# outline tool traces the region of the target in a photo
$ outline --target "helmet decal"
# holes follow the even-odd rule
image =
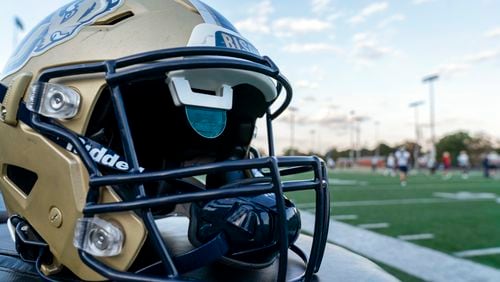
[[[7,76],[23,67],[30,58],[39,55],[52,48],[71,39],[78,34],[80,30],[84,27],[94,23],[98,19],[118,9],[124,2],[124,0],[76,0],[66,5],[47,17],[25,37],[4,68],[3,75]]]
[[[212,46],[221,47],[240,50],[252,53],[256,55],[260,55],[258,49],[251,43],[247,39],[243,38],[240,34],[225,28],[217,25],[204,23],[205,24],[200,24],[193,29],[190,39],[187,46]]]
[[[239,36],[225,32],[221,31],[217,31],[215,35],[216,45],[216,46],[229,48],[236,49],[249,52],[255,54],[259,54],[258,50],[249,42]]]

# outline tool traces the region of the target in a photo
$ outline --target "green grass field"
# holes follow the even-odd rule
[[[433,239],[417,240],[411,240],[412,243],[431,248],[452,255],[457,252],[468,250],[495,248],[500,247],[500,179],[484,179],[479,172],[473,172],[468,179],[461,179],[459,172],[454,172],[452,179],[444,180],[440,173],[430,176],[423,173],[409,176],[408,186],[404,187],[400,186],[398,177],[385,176],[379,173],[339,170],[329,172],[330,185],[332,200],[332,216],[351,215],[349,219],[340,221],[356,226],[361,224],[378,223],[389,223],[387,228],[372,229],[372,231],[393,237],[412,234],[433,234]],[[464,258],[500,269],[500,254],[469,257]],[[302,193],[294,193],[289,196],[296,202],[299,207],[307,209],[313,201],[310,195]],[[404,280],[408,277],[394,274]]]

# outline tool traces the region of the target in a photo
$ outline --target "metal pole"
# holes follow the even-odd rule
[[[417,101],[409,104],[409,108],[410,107],[414,108],[415,120],[415,128],[416,138],[414,150],[413,154],[414,160],[414,168],[418,169],[418,155],[420,143],[421,142],[420,137],[420,133],[419,118],[418,107],[424,104],[424,102],[422,101]]]
[[[432,142],[435,146],[436,141],[435,132],[435,111],[434,92],[432,80],[429,84],[430,102],[430,118],[431,138]]]
[[[424,83],[429,83],[429,93],[430,97],[429,101],[430,107],[430,121],[431,139],[432,147],[430,151],[431,156],[429,156],[435,160],[436,156],[436,145],[435,124],[435,110],[434,93],[433,82],[439,78],[439,75],[435,74],[427,76],[422,79],[423,84]]]
[[[312,147],[310,151],[313,152],[315,151],[316,144],[314,143],[316,143],[315,140],[315,133],[316,133],[314,129],[310,131],[311,137],[311,147]]]
[[[360,120],[356,120],[356,160],[359,160],[361,156],[361,122]]]

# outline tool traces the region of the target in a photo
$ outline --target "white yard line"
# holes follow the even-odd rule
[[[500,254],[500,247],[496,247],[494,248],[479,249],[473,250],[468,250],[454,253],[455,256],[462,257],[472,257],[479,256],[492,255],[496,255]]]
[[[388,228],[390,226],[389,223],[385,223],[385,222],[383,223],[375,223],[359,224],[358,226],[359,228],[368,229],[379,229]]]
[[[415,234],[403,235],[399,235],[398,238],[399,239],[407,241],[418,240],[424,240],[433,239],[434,237],[434,235],[429,233],[424,233],[422,234]]]
[[[369,183],[365,181],[351,180],[347,179],[343,179],[329,178],[328,180],[330,184],[334,185],[345,186],[358,186],[356,185],[363,186],[367,186],[368,184]]]
[[[498,196],[494,193],[474,192],[463,191],[462,191],[455,193],[441,192],[437,192],[433,193],[433,196],[441,198],[460,200],[477,200],[481,199],[496,200]]]
[[[500,270],[494,268],[456,257],[437,251],[394,238],[356,227],[338,221],[330,220],[330,231],[328,235],[328,240],[334,243],[345,247],[367,257],[401,270],[409,274],[424,280],[431,281],[452,281],[456,282],[469,281],[500,281]],[[314,215],[304,211],[301,213],[303,230],[312,233],[314,224]]]
[[[360,206],[374,206],[393,205],[416,204],[442,203],[447,202],[455,202],[456,200],[447,199],[427,198],[408,198],[406,199],[400,199],[380,200],[376,200],[354,201],[340,201],[332,203],[334,207],[339,207]]]
[[[408,198],[404,199],[375,200],[353,201],[334,201],[330,203],[334,207],[341,207],[364,206],[374,206],[397,205],[422,204],[445,203],[462,203],[465,201],[473,202],[488,201],[499,201],[495,198],[480,198],[457,200],[458,199],[436,198]],[[303,204],[297,204],[297,208],[298,207],[302,209],[314,208],[316,204],[312,203],[305,203]]]
[[[344,214],[342,215],[334,215],[333,214],[332,219],[339,220],[357,220],[358,218],[358,216],[353,214]]]
[[[417,204],[445,203],[459,202],[460,201],[449,199],[427,198],[412,198],[408,199],[402,199],[380,200],[376,200],[354,201],[334,201],[329,204],[334,207],[340,207],[363,206],[375,206],[394,205]],[[309,209],[315,207],[315,203],[300,203],[296,206],[301,209]]]

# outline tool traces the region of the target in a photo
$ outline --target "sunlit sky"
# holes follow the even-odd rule
[[[421,82],[424,76],[438,72],[440,78],[435,84],[436,130],[437,137],[462,129],[474,134],[482,132],[499,139],[500,99],[500,0],[400,0],[396,1],[284,0],[239,1],[229,0],[205,0],[224,15],[263,53],[271,57],[293,84],[295,93],[292,105],[296,110],[294,144],[306,151],[312,149],[321,153],[332,147],[347,148],[351,142],[350,121],[353,117],[361,119],[360,144],[372,148],[377,140],[394,145],[415,138],[415,120],[414,109],[409,107],[410,102],[425,101],[418,109],[424,140],[430,139],[429,118],[429,88]],[[4,1],[0,13],[0,66],[4,65],[12,50],[14,37],[13,16],[19,16],[28,30],[57,8],[68,2],[60,0],[43,1],[33,0]],[[275,124],[278,152],[291,144],[289,110]]]

